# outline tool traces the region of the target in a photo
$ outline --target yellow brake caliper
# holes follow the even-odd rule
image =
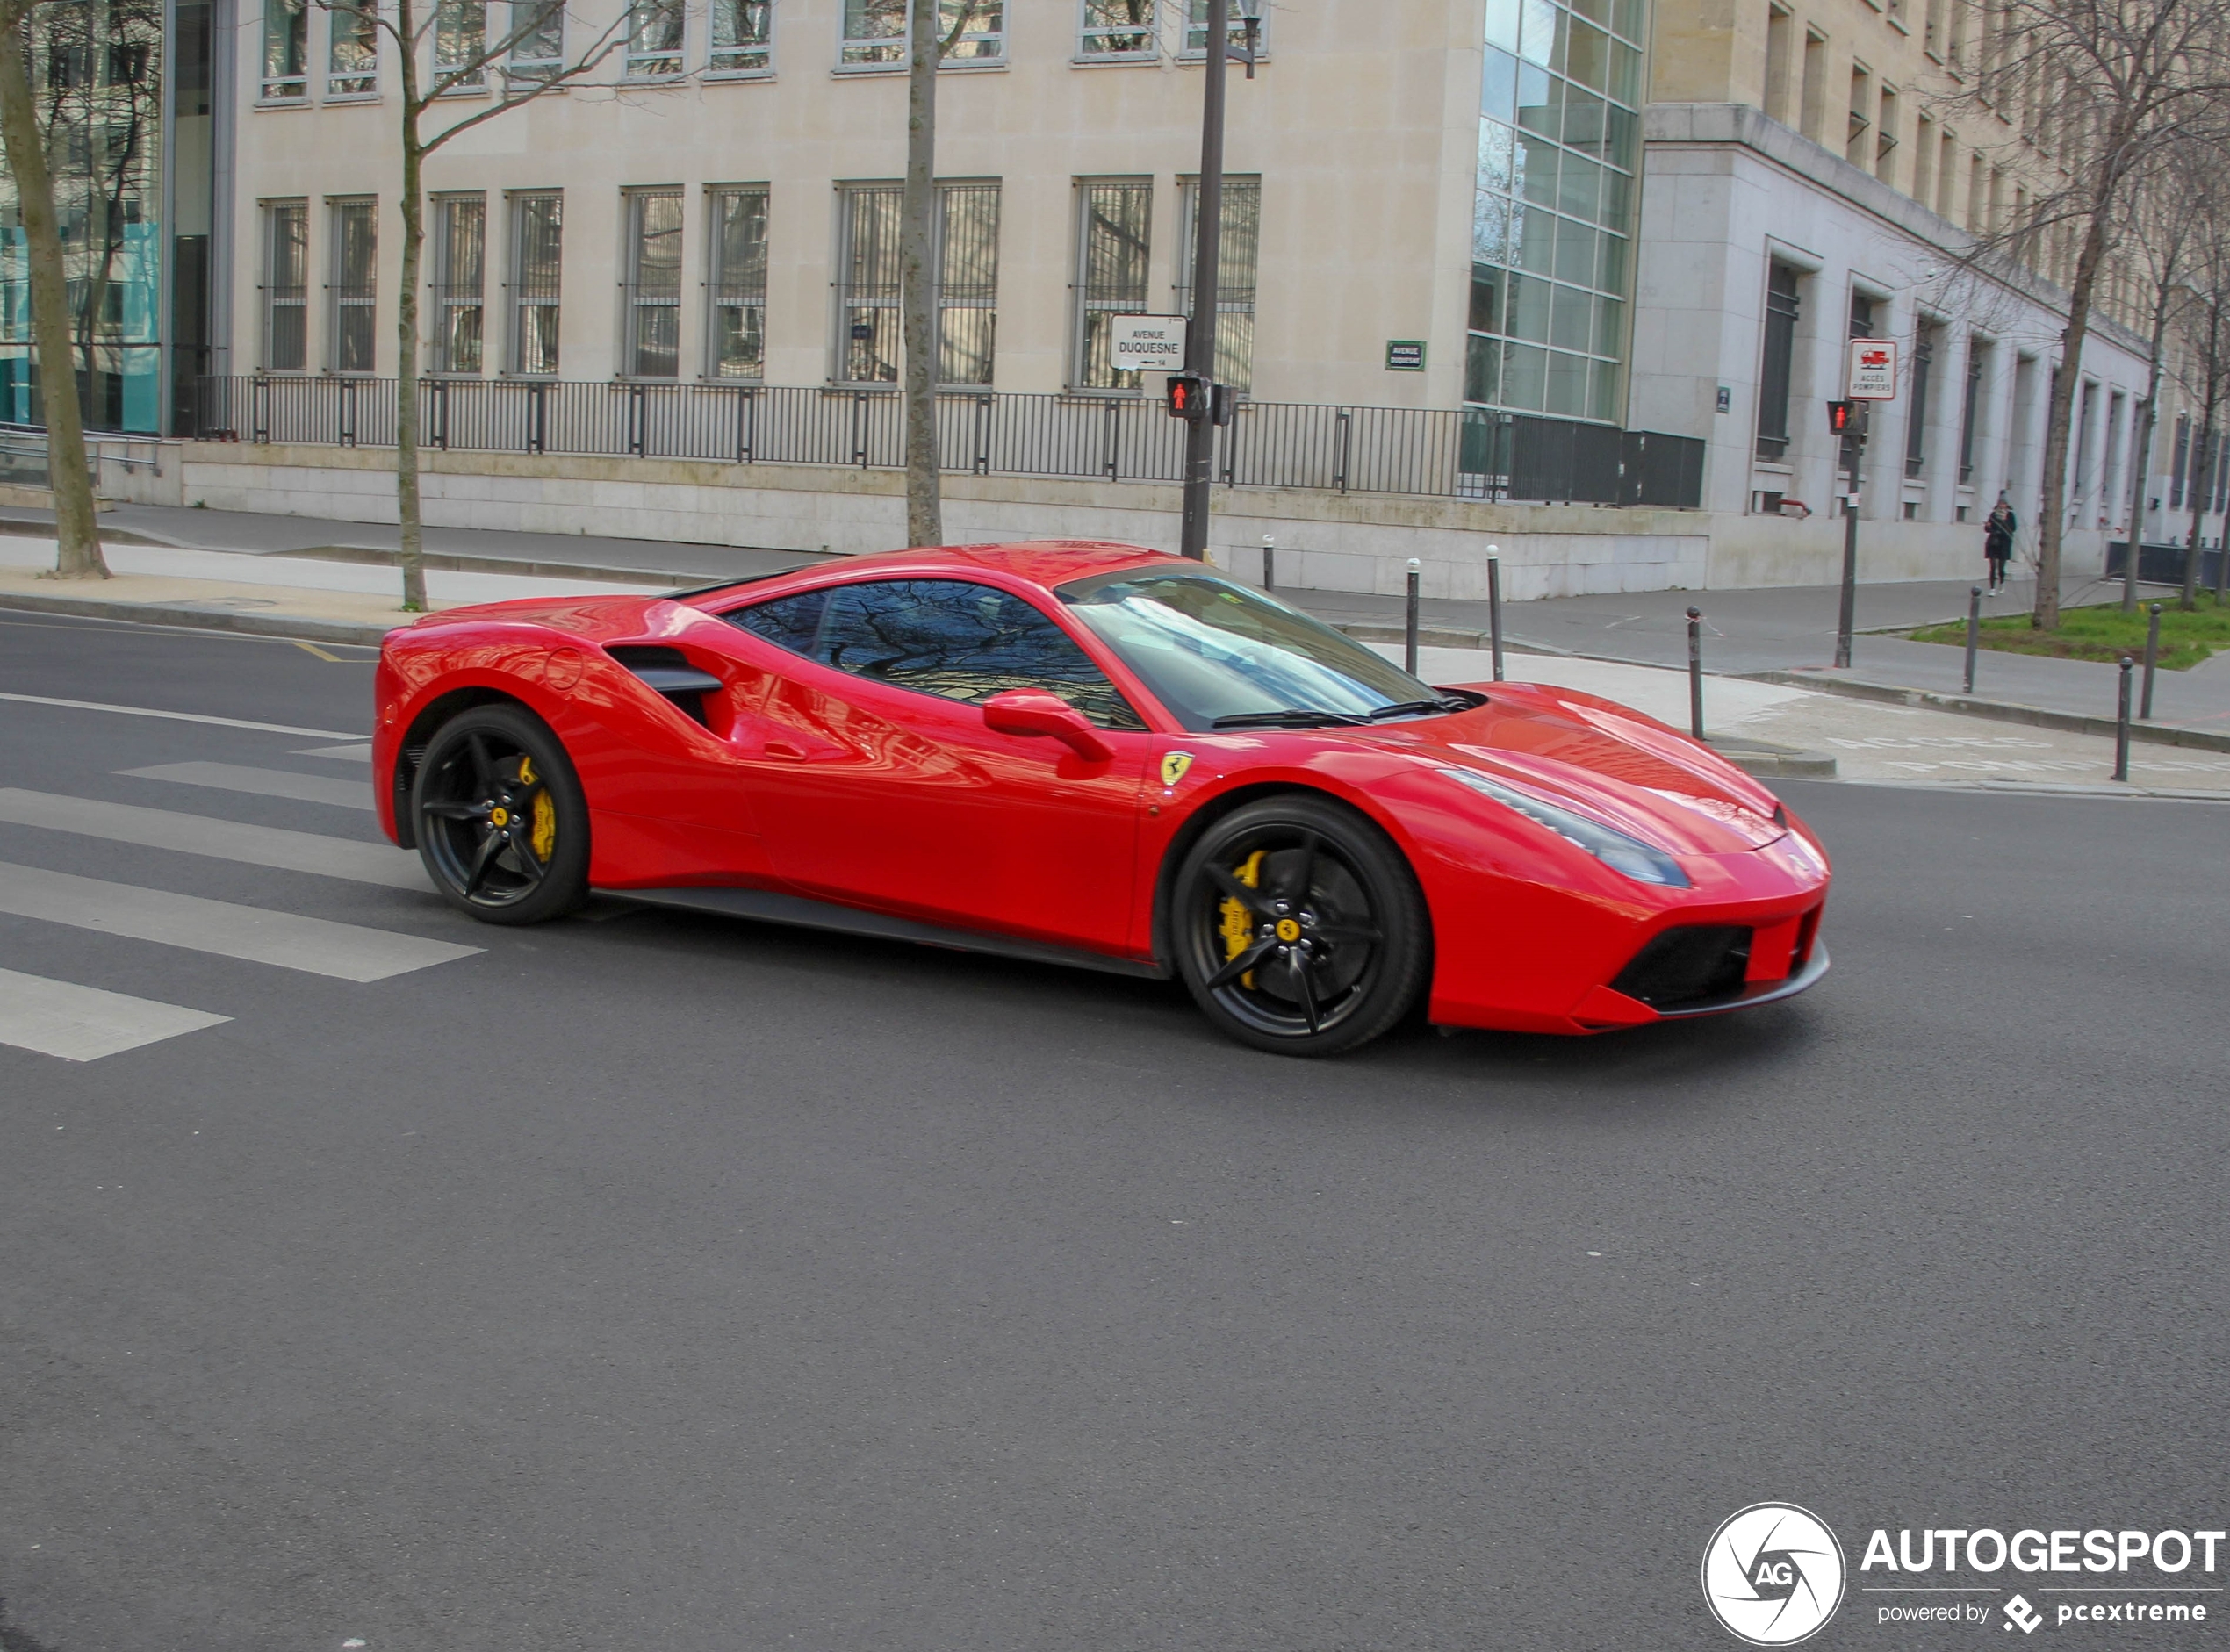
[[[1220,933],[1226,949],[1226,961],[1236,958],[1248,950],[1254,938],[1254,919],[1245,906],[1234,897],[1226,897],[1220,905]],[[1267,851],[1257,851],[1242,865],[1234,869],[1234,875],[1249,888],[1260,887],[1261,866]],[[1250,990],[1255,987],[1251,971],[1241,978],[1241,984]]]
[[[536,858],[547,864],[554,848],[556,830],[556,816],[554,805],[546,785],[536,794],[533,802],[531,844]],[[533,785],[536,779],[530,758],[522,757],[518,779],[522,784]]]

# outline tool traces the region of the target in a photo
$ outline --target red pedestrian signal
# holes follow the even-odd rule
[[[1854,403],[1845,400],[1834,400],[1827,403],[1831,433],[1838,435],[1849,434],[1852,429],[1856,407]]]
[[[1212,396],[1210,384],[1204,377],[1188,375],[1173,375],[1167,380],[1166,407],[1170,416],[1191,422],[1198,422],[1210,417]]]

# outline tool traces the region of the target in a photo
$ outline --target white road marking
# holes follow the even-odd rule
[[[417,855],[390,846],[181,813],[12,788],[0,788],[0,822],[40,828],[283,870],[301,872],[391,887],[423,891],[429,887]]]
[[[227,1016],[0,969],[0,1043],[75,1062],[90,1061],[227,1022]]]
[[[369,781],[329,779],[218,762],[188,761],[116,772],[121,776],[182,783],[231,791],[365,809],[373,808]]]
[[[308,748],[297,751],[292,755],[323,758],[338,760],[370,762],[373,753],[372,745],[367,743]]]
[[[476,954],[481,950],[417,937],[0,862],[0,912],[357,982],[370,982]]]
[[[275,724],[212,715],[25,694],[0,693],[0,700],[57,707],[125,715],[317,738],[361,740],[361,734]]]

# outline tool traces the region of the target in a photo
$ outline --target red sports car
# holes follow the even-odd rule
[[[670,595],[533,600],[448,611],[389,636],[377,677],[376,788],[384,830],[421,858],[445,898],[480,920],[518,924],[560,916],[595,888],[644,901],[1162,978],[1180,976],[1210,1020],[1245,1044],[1295,1055],[1341,1052],[1385,1032],[1418,1006],[1438,1024],[1579,1034],[1723,1011],[1793,996],[1828,967],[1817,932],[1831,872],[1819,842],[1764,788],[1701,745],[1635,712],[1582,693],[1514,683],[1430,687],[1333,628],[1198,564],[1118,544],[1062,542],[874,555]]]

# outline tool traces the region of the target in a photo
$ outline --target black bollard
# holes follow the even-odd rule
[[[1983,594],[1982,587],[1970,587],[1970,604],[1967,631],[1964,679],[1964,691],[1970,695],[1975,692],[1981,611]]]
[[[2135,662],[2126,655],[2119,662],[2119,681],[2116,743],[2116,763],[2112,779],[2118,783],[2128,781],[2132,700],[2132,675]]]
[[[1505,672],[1500,563],[1497,547],[1490,545],[1487,562],[1491,639],[1493,681],[1505,681]]]
[[[1705,739],[1705,729],[1700,608],[1692,606],[1687,608],[1689,658],[1689,681],[1692,736],[1700,742]]]
[[[2140,720],[2151,721],[2154,714],[2154,700],[2162,609],[2162,603],[2154,602],[2150,605],[2148,632],[2145,652],[2141,702],[2138,715]]]
[[[1264,591],[1275,591],[1276,585],[1275,536],[1265,535],[1262,542],[1262,584]]]
[[[1421,566],[1418,558],[1410,558],[1407,564],[1405,641],[1405,668],[1414,678],[1419,668],[1420,595]]]

